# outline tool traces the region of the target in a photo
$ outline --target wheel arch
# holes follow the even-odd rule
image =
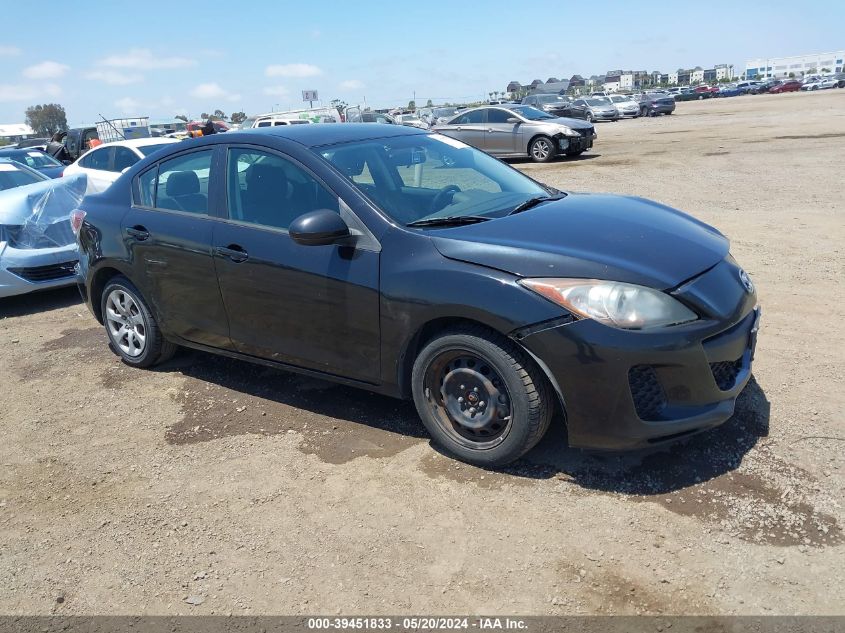
[[[104,266],[93,273],[89,287],[89,298],[92,310],[97,321],[103,325],[102,304],[102,295],[105,288],[109,281],[117,276],[126,276],[124,272],[116,268],[109,266]]]

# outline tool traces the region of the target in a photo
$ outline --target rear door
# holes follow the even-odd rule
[[[219,348],[231,348],[228,323],[219,288],[212,252],[212,235],[217,222],[215,200],[219,200],[220,181],[214,177],[220,170],[217,149],[207,147],[186,152],[163,161],[142,172],[136,180],[133,193],[135,202],[121,224],[133,268],[132,279],[152,305],[164,332],[188,341]]]
[[[380,374],[379,280],[379,249],[376,241],[351,247],[342,245],[304,246],[292,241],[287,229],[291,222],[302,214],[319,209],[328,209],[345,215],[348,225],[354,216],[319,178],[290,156],[260,147],[246,145],[229,147],[226,171],[228,219],[215,228],[214,246],[217,275],[231,326],[231,337],[238,352],[359,380],[377,382]]]
[[[448,124],[443,126],[439,126],[437,131],[449,136],[457,139],[481,149],[485,149],[486,119],[485,114],[487,109],[478,109],[462,114],[455,118]]]
[[[114,147],[106,145],[94,149],[87,152],[78,162],[78,166],[83,168],[88,180],[87,189],[87,193],[99,193],[103,191],[116,179],[112,174],[111,169]]]
[[[521,146],[521,134],[519,130],[520,123],[508,122],[508,119],[517,119],[512,113],[504,109],[490,108],[486,110],[487,127],[484,144],[486,150],[492,154],[509,154],[517,152],[517,145]]]

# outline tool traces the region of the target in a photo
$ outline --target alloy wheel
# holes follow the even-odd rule
[[[532,153],[532,157],[538,160],[543,161],[547,159],[552,150],[551,146],[547,140],[540,138],[533,143],[531,151]]]
[[[504,441],[511,427],[511,398],[504,380],[488,361],[470,352],[463,350],[450,350],[440,354],[431,362],[426,370],[424,392],[439,425],[454,441],[469,448],[480,450],[492,448]]]
[[[116,288],[108,295],[105,314],[108,332],[113,343],[125,354],[130,357],[137,357],[144,353],[147,340],[147,327],[142,313],[138,304],[132,295],[122,289]]]

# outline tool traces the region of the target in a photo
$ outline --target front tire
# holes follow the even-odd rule
[[[544,136],[539,136],[531,141],[528,148],[528,156],[535,162],[543,163],[552,161],[557,153],[555,145],[551,138]]]
[[[445,332],[424,347],[415,361],[412,373],[412,390],[417,411],[436,444],[460,460],[483,467],[499,467],[516,460],[536,445],[548,429],[553,411],[551,390],[545,377],[523,350],[510,341],[482,327],[468,327]]]
[[[177,346],[164,339],[155,318],[138,290],[129,280],[122,276],[116,276],[106,284],[101,299],[101,312],[105,328],[113,351],[120,356],[123,362],[133,367],[146,368],[168,360],[175,353]]]

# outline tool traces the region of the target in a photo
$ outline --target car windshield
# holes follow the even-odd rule
[[[393,219],[402,224],[434,219],[471,216],[483,219],[501,217],[508,214],[518,205],[532,198],[549,196],[550,192],[526,176],[496,159],[457,140],[437,134],[422,134],[365,140],[319,148],[315,150],[355,184],[358,189]]]
[[[452,116],[457,113],[455,108],[435,108],[433,111],[434,116],[442,118]]]
[[[537,99],[539,103],[551,103],[561,101],[567,101],[565,98],[559,95],[538,95]]]
[[[604,99],[598,98],[589,98],[591,99],[586,99],[586,103],[591,106],[595,106],[606,105],[607,103]]]
[[[533,121],[554,119],[555,117],[547,113],[530,106],[517,106],[510,109],[525,118]]]
[[[43,152],[34,150],[21,151],[9,153],[8,156],[11,159],[35,169],[49,167],[63,167],[61,163],[49,155]]]
[[[164,143],[160,144],[146,145],[135,148],[139,151],[145,156],[148,156],[152,153],[159,150],[169,146],[171,144]]]

